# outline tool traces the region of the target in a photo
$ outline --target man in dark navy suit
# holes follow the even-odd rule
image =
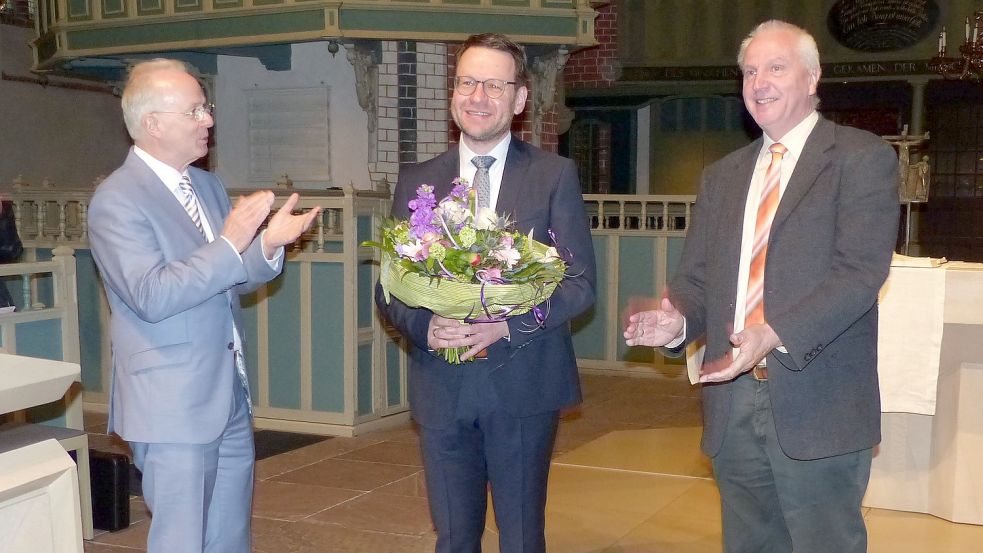
[[[496,322],[467,323],[438,316],[428,310],[408,307],[394,298],[388,305],[377,286],[377,304],[410,342],[409,396],[413,416],[421,427],[421,441],[431,513],[438,534],[437,553],[480,552],[486,512],[486,490],[490,485],[500,537],[500,551],[511,553],[540,553],[546,550],[544,532],[547,477],[560,409],[582,400],[569,327],[570,320],[588,309],[595,300],[595,271],[593,251],[576,168],[572,162],[518,140],[510,134],[512,118],[523,111],[528,93],[528,76],[522,48],[499,34],[470,36],[458,53],[451,112],[461,132],[461,142],[433,160],[401,168],[391,214],[402,219],[409,215],[408,204],[420,184],[433,184],[437,199],[448,195],[456,176],[488,184],[487,206],[516,222],[517,231],[533,231],[535,240],[550,244],[550,230],[560,246],[570,253],[569,275],[550,298],[546,324],[538,326],[531,313]],[[485,349],[488,355],[460,365],[449,365],[436,350],[451,347],[470,347],[463,357],[469,359]]]

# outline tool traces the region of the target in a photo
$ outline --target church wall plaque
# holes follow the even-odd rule
[[[874,52],[896,50],[911,46],[921,40],[933,30],[939,17],[939,8],[935,0],[839,0],[830,9],[827,19],[827,25],[830,32],[837,41],[851,49],[868,52]]]

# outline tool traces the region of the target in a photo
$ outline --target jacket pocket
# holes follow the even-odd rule
[[[129,359],[128,370],[134,374],[157,368],[179,368],[187,366],[190,362],[192,347],[191,342],[176,343],[146,350],[132,354]]]

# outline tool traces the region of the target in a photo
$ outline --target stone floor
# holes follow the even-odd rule
[[[718,497],[707,460],[699,451],[699,393],[681,379],[658,378],[646,379],[584,375],[583,380],[585,400],[581,407],[563,415],[551,472],[547,516],[547,539],[551,553],[715,553],[721,551]],[[254,553],[431,553],[435,542],[428,514],[417,433],[411,426],[352,438],[333,438],[258,461],[253,522]],[[954,524],[928,515],[870,509],[866,511],[871,553],[967,553],[979,551],[983,540],[983,527]],[[131,526],[117,533],[98,532],[94,541],[84,543],[87,553],[128,553],[144,551],[148,521],[145,506],[137,496],[131,500]],[[87,428],[92,432],[92,447],[103,450],[118,447],[104,434],[105,415],[86,413]],[[484,552],[498,552],[495,525],[490,515],[484,542]]]

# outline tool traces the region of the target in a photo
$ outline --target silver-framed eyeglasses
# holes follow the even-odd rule
[[[485,95],[492,99],[500,98],[505,92],[507,85],[517,85],[517,81],[506,81],[498,79],[494,79],[478,80],[469,76],[457,76],[455,79],[455,91],[463,96],[471,96],[476,90],[478,85],[481,84]]]
[[[212,103],[208,103],[197,106],[188,112],[157,111],[154,113],[164,113],[191,116],[195,121],[200,122],[204,120],[207,115],[212,115],[216,106]]]

